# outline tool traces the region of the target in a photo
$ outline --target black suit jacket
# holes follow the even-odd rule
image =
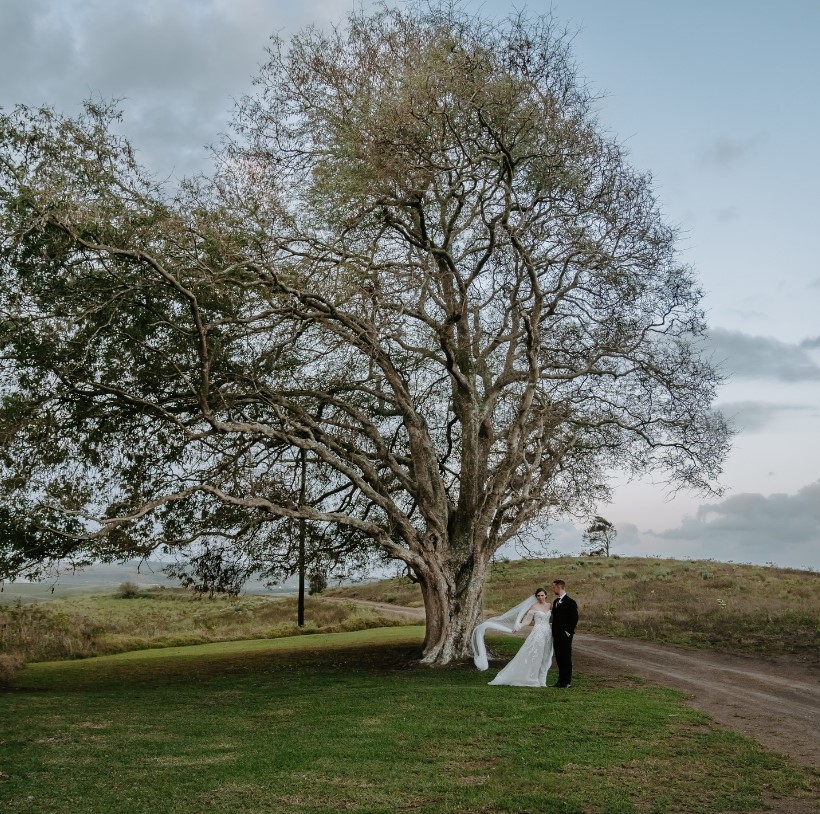
[[[560,603],[557,597],[552,604],[551,622],[554,636],[559,634],[563,635],[567,632],[573,635],[578,622],[578,612],[577,603],[567,595],[564,596]]]

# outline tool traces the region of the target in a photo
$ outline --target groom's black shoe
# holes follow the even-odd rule
[[[557,683],[557,682],[552,685],[550,685],[554,688],[566,688],[571,685]]]

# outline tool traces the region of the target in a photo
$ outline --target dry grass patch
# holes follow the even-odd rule
[[[11,676],[17,671],[3,665],[27,661],[49,661],[102,655],[153,648],[165,648],[225,641],[274,638],[308,634],[349,631],[402,624],[394,616],[341,599],[331,600],[308,597],[305,604],[306,625],[301,628],[296,625],[296,597],[249,596],[208,598],[180,589],[141,590],[137,596],[95,595],[46,602],[0,606],[0,684],[6,672]]]

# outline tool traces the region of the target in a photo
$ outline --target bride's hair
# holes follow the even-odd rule
[[[547,593],[545,589],[541,587],[540,587],[535,590],[534,595],[536,596],[540,593],[544,593],[546,596],[546,592]]]

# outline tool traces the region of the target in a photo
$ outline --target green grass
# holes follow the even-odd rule
[[[20,813],[142,814],[352,812],[507,812],[637,814],[738,812],[761,809],[769,795],[806,800],[818,792],[817,776],[768,753],[750,740],[718,730],[706,717],[686,706],[676,692],[582,674],[575,676],[572,691],[487,687],[489,676],[466,665],[438,670],[417,666],[422,628],[404,627],[266,641],[238,642],[130,653],[81,661],[29,664],[18,680],[21,690],[0,695],[0,811]],[[503,637],[493,641],[493,649],[511,654],[519,642]]]
[[[498,563],[493,566],[483,596],[486,611],[499,612],[513,606],[539,586],[548,588],[554,578],[566,579],[568,592],[578,600],[581,618],[579,632],[598,633],[721,650],[737,653],[787,657],[790,661],[820,667],[820,572],[741,564],[649,558],[563,557]],[[419,587],[403,578],[328,591],[331,596],[391,601],[397,605],[422,606]]]

